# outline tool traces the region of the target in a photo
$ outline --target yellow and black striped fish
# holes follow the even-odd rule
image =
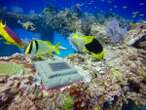
[[[57,55],[58,54],[60,53],[60,44],[53,45],[52,43],[48,41],[38,40],[34,40],[32,41],[31,41],[28,45],[25,50],[25,54],[29,54],[34,56],[38,56],[39,57],[47,55],[52,56],[53,56],[54,51]]]

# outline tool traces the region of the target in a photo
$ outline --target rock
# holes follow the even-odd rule
[[[4,85],[0,87],[0,93],[4,93],[6,91],[12,89],[8,86]]]
[[[1,76],[0,79],[0,83],[6,83],[7,79],[7,76]]]
[[[10,80],[8,80],[7,85],[8,86],[12,86],[14,83],[14,81]]]

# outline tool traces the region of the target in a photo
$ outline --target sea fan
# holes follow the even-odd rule
[[[127,27],[122,28],[121,26],[120,28],[120,24],[118,20],[114,19],[112,20],[107,22],[106,27],[106,33],[109,38],[110,36],[110,38],[113,44],[114,43],[118,43],[122,42],[127,35]]]

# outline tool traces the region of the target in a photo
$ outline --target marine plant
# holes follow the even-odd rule
[[[61,110],[72,110],[73,106],[73,99],[70,95],[66,94],[61,95],[63,96],[63,105]]]
[[[112,43],[118,43],[122,42],[127,35],[127,27],[122,27],[121,28],[120,23],[117,19],[113,19],[113,20],[107,22],[106,25],[106,35],[110,38]]]

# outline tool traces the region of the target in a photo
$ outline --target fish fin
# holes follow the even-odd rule
[[[104,59],[104,51],[101,52],[96,54],[94,53],[91,54],[93,58],[94,58],[99,61]]]
[[[53,57],[53,53],[52,52],[48,52],[49,57]]]
[[[62,50],[67,50],[68,48],[61,46],[58,48]]]
[[[46,57],[42,55],[37,55],[37,57],[36,55],[37,59],[43,60],[47,58]]]
[[[89,51],[85,48],[81,49],[80,50],[84,53],[88,52]]]
[[[8,42],[4,42],[4,44],[9,45],[10,45],[12,44]]]
[[[9,45],[13,45],[19,48],[19,45],[15,44],[12,44],[8,42],[4,42],[4,44]]]
[[[45,41],[49,44],[47,45],[51,45],[51,42],[49,41]]]
[[[60,43],[57,43],[54,48],[56,53],[56,54],[60,54]]]
[[[0,36],[0,40],[3,40],[2,36],[1,38]]]

